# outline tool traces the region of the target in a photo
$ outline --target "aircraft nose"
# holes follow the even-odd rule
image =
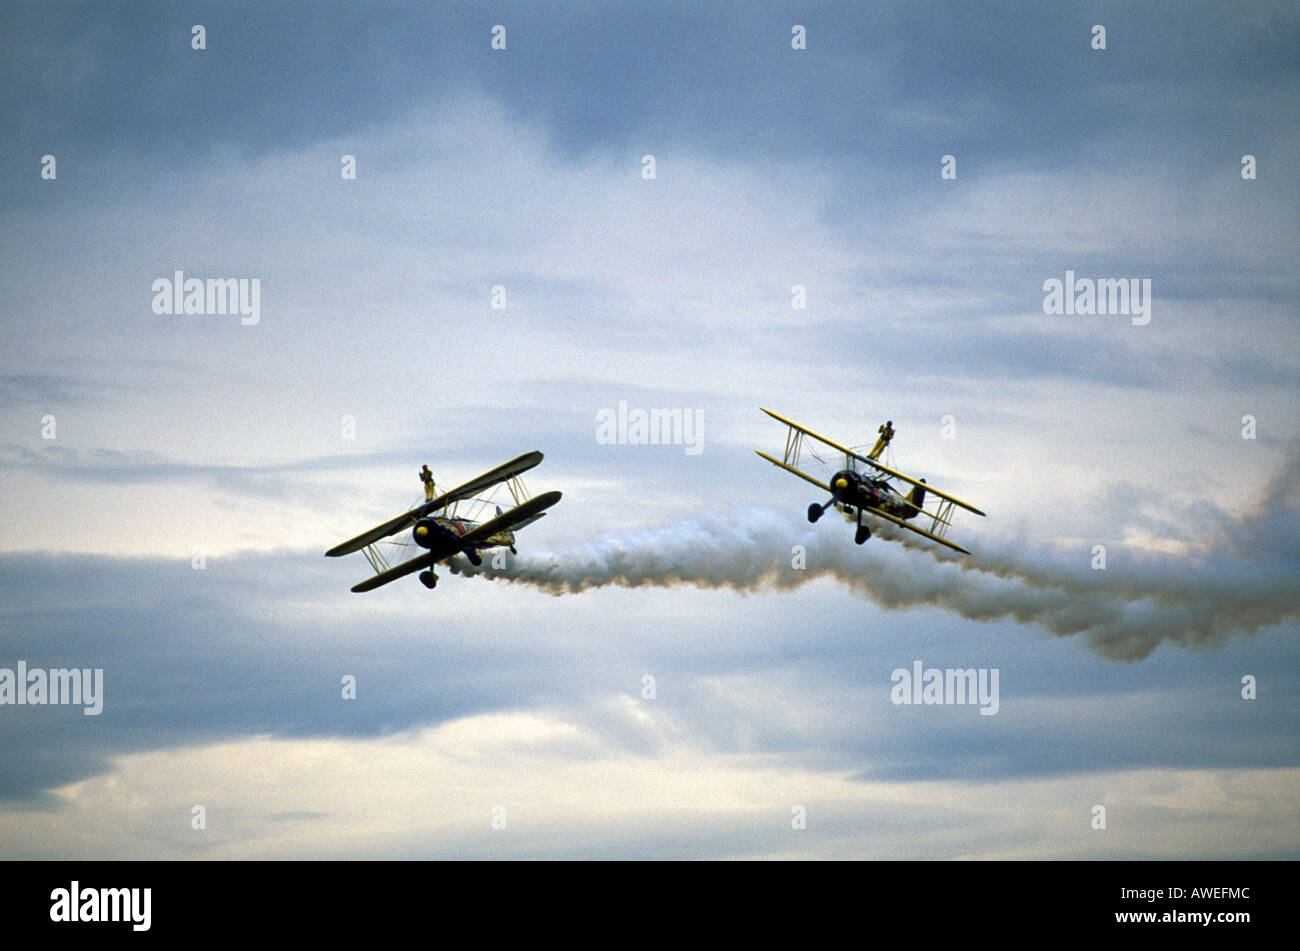
[[[834,482],[834,486],[838,489],[843,490],[848,487],[848,482],[846,478],[840,477]]]

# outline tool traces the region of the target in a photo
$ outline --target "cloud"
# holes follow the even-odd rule
[[[522,735],[519,718],[469,718],[431,729],[399,734],[378,741],[253,739],[120,757],[113,774],[65,786],[57,792],[57,812],[0,813],[0,854],[9,859],[199,858],[216,859],[292,858],[840,858],[844,859],[1061,858],[1286,858],[1298,854],[1294,770],[1126,770],[1053,779],[983,782],[865,783],[829,773],[774,768],[759,757],[721,756],[679,746],[653,758],[611,750],[581,727],[557,718],[532,719]],[[536,740],[558,733],[578,733],[593,745],[594,755],[559,756]],[[1106,831],[1090,828],[1093,806],[1109,810]],[[206,828],[192,829],[193,806],[204,806]],[[794,827],[798,809],[806,828]]]
[[[0,408],[15,410],[19,408],[49,409],[56,406],[83,405],[92,400],[104,399],[113,393],[115,387],[90,380],[85,377],[52,373],[10,373],[0,375]]]

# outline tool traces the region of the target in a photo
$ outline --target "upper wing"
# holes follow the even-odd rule
[[[475,495],[499,483],[512,479],[539,464],[543,459],[543,455],[539,450],[522,455],[426,503],[417,510],[426,513],[442,508],[452,503]]]
[[[763,412],[785,425],[798,432],[807,435],[840,452],[850,457],[861,458],[850,449],[835,442],[801,425],[766,408],[762,408]]]
[[[819,434],[795,422],[764,408],[763,412],[801,434],[807,435],[840,452],[844,453],[847,458],[855,459],[892,477],[900,479],[912,485],[924,487],[926,491],[977,515],[984,516],[984,512],[930,485],[889,468]],[[778,462],[782,467],[801,475],[797,470]],[[771,461],[777,461],[765,455]],[[815,484],[820,484],[809,478]]]
[[[537,450],[520,456],[432,500],[327,551],[326,556],[335,557],[352,553],[400,531],[426,515],[459,500],[470,497],[495,485],[513,478],[534,467],[542,461],[544,455]]]

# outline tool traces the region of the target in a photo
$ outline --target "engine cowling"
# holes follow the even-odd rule
[[[436,540],[442,537],[445,530],[434,519],[421,519],[416,524],[412,532],[414,542],[424,548],[432,548]]]
[[[838,472],[833,476],[830,483],[832,490],[838,498],[847,500],[852,498],[861,482],[861,476],[851,470],[846,469]]]

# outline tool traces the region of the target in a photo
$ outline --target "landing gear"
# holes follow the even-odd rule
[[[857,526],[855,534],[855,544],[861,545],[871,537],[871,531],[869,527],[862,524],[862,509],[859,507],[857,511]]]
[[[836,500],[833,496],[829,501],[822,505],[814,503],[809,505],[807,512],[807,518],[810,523],[816,523],[826,511],[836,504]]]
[[[436,587],[437,581],[437,575],[431,571],[427,570],[422,572],[418,575],[419,580],[423,583],[425,587],[432,590]]]

